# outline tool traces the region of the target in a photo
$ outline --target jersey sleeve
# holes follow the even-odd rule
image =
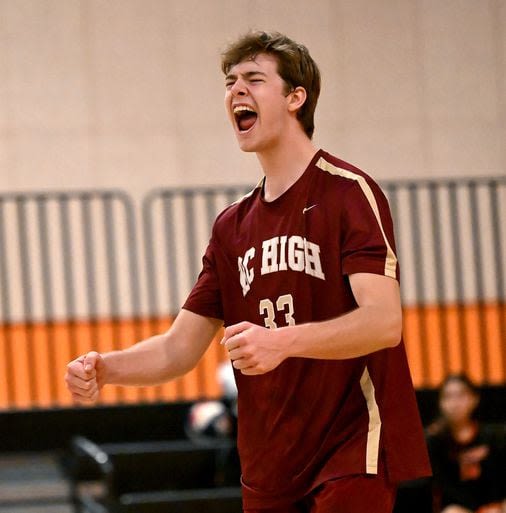
[[[342,268],[345,275],[361,272],[380,274],[398,279],[398,267],[393,232],[393,225],[387,200],[379,187],[376,183],[361,176],[353,184],[348,190],[344,199],[342,223]]]
[[[224,316],[219,279],[216,267],[216,245],[212,238],[202,259],[203,266],[196,283],[193,288],[182,308],[203,316],[219,319],[223,320]]]

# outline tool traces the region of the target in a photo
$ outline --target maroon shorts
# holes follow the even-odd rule
[[[289,506],[263,509],[246,509],[243,513],[363,513],[369,511],[377,513],[391,513],[393,508],[396,494],[396,486],[391,484],[382,475],[354,475],[327,481],[318,487],[302,500]]]

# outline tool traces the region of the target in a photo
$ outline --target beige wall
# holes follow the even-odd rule
[[[255,156],[240,154],[226,121],[222,104],[223,80],[219,70],[219,52],[225,43],[250,27],[280,30],[307,44],[323,73],[323,90],[317,117],[316,143],[380,178],[462,175],[497,175],[506,173],[506,0],[243,0],[0,0],[0,190],[120,187],[139,197],[154,186],[209,183],[253,183],[259,174]]]

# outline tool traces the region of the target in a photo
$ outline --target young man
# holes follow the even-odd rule
[[[159,383],[182,374],[193,368],[222,324],[226,326],[223,341],[234,367],[239,396],[239,426],[238,443],[241,460],[244,510],[250,512],[362,513],[374,509],[375,513],[391,513],[397,482],[428,475],[430,470],[401,335],[402,317],[393,231],[387,201],[377,185],[364,172],[312,146],[313,118],[320,88],[320,72],[305,47],[278,33],[250,32],[225,51],[222,62],[226,83],[225,106],[241,150],[256,153],[265,177],[252,192],[223,211],[216,220],[199,279],[170,330],[123,351],[104,354],[89,353],[68,364],[67,383],[76,400],[95,400],[103,384],[143,385]]]

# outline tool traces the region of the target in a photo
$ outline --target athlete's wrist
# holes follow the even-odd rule
[[[286,339],[286,347],[287,357],[296,357],[303,358],[312,357],[310,355],[314,346],[317,327],[315,323],[306,323],[282,328],[287,330],[285,335]]]
[[[110,351],[112,352],[103,353],[101,354],[102,362],[100,380],[99,386],[101,387],[107,384],[114,384],[117,379],[115,374],[114,369],[118,367],[118,357],[121,352],[119,351]]]
[[[298,333],[300,330],[300,326],[287,326],[285,327],[278,328],[279,333],[281,342],[280,347],[281,348],[282,360],[292,357],[297,357],[297,347]]]

